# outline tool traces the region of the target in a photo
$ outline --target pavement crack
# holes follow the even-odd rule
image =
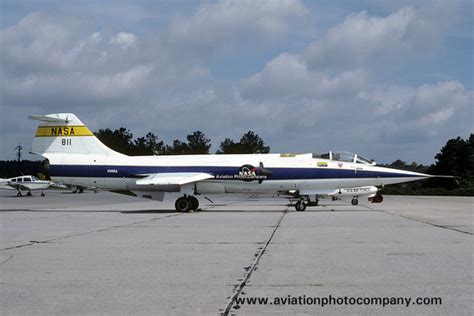
[[[265,252],[267,248],[279,227],[283,219],[288,212],[288,207],[283,213],[277,222],[271,234],[263,246],[260,250],[255,256],[253,263],[249,266],[244,268],[246,272],[243,278],[238,280],[240,282],[235,285],[233,292],[233,295],[229,298],[228,302],[225,307],[218,313],[222,316],[228,316],[236,301],[239,296],[246,285],[252,274],[257,268],[258,263]]]
[[[409,220],[413,220],[413,221],[429,225],[436,227],[454,231],[461,233],[470,235],[474,235],[472,232],[466,231],[447,225],[436,224],[425,220],[412,217],[405,215],[395,213],[388,211],[381,211],[384,213],[389,214],[394,216],[398,216]]]
[[[412,220],[418,222],[430,225],[436,227],[443,228],[445,229],[454,231],[470,235],[474,235],[473,233],[466,231],[461,230],[453,227],[451,227],[448,225],[444,225],[432,223],[424,220],[411,217],[404,215],[398,214],[394,214],[390,212],[386,212],[393,215],[397,215],[404,218]]]
[[[4,261],[0,262],[0,265],[2,265],[6,263],[11,260],[14,256],[13,254],[11,255],[6,259]]]
[[[15,246],[8,247],[0,249],[0,251],[2,251],[14,249],[21,248],[33,245],[33,243],[26,243],[24,244],[23,244]]]

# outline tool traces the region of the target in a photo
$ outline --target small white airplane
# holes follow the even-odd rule
[[[48,160],[51,179],[65,184],[84,187],[93,187],[107,190],[132,192],[137,196],[162,201],[166,192],[179,192],[184,195],[176,200],[175,207],[177,211],[184,212],[198,209],[199,202],[195,195],[206,194],[243,194],[262,195],[287,194],[300,198],[295,205],[296,211],[304,211],[307,206],[317,205],[318,199],[325,196],[338,197],[350,195],[353,199],[351,204],[356,204],[359,196],[368,195],[372,202],[381,202],[382,198],[376,186],[413,181],[431,177],[431,175],[377,166],[374,162],[355,154],[344,152],[329,152],[322,154],[245,154],[211,155],[151,156],[128,156],[112,150],[99,141],[94,135],[73,113],[59,113],[46,115],[30,115],[31,119],[40,121],[35,136],[30,153],[40,155]]]
[[[17,197],[22,197],[22,190],[27,191],[26,196],[32,196],[31,190],[42,190],[41,195],[43,198],[45,195],[44,190],[48,189],[48,188],[54,184],[52,181],[42,180],[34,176],[30,175],[21,176],[5,179],[0,179],[0,189],[4,189],[15,190],[17,191]]]

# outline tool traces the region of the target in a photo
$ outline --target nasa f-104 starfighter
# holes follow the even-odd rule
[[[325,197],[351,196],[355,205],[359,196],[368,195],[373,202],[381,202],[382,198],[376,186],[420,180],[432,176],[425,174],[382,167],[359,155],[346,152],[336,152],[296,154],[255,154],[128,156],[115,151],[104,145],[73,113],[58,113],[46,115],[30,115],[31,119],[40,121],[30,152],[46,158],[51,179],[66,184],[85,187],[92,187],[114,191],[128,191],[139,197],[162,201],[167,192],[179,192],[183,195],[176,200],[175,207],[177,211],[184,212],[198,209],[199,203],[197,196],[201,194],[240,194],[265,195],[286,194],[298,197],[298,201],[295,205],[296,211],[304,211],[307,206],[317,205],[318,198]]]

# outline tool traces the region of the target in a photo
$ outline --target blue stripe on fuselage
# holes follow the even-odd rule
[[[161,173],[172,173],[199,172],[222,176],[232,176],[239,173],[239,167],[188,166],[176,167],[166,166],[112,166],[98,165],[94,166],[88,165],[50,165],[50,175],[58,177],[76,177],[119,178],[135,178],[139,175]],[[403,174],[392,172],[383,172],[363,170],[356,170],[358,171],[343,169],[319,168],[266,168],[274,173],[267,180],[295,180],[318,179],[341,178],[374,178],[415,177],[418,175]]]

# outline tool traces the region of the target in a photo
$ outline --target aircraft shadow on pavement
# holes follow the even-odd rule
[[[170,214],[174,213],[179,214],[193,214],[191,213],[184,213],[178,212],[174,210],[132,210],[128,211],[116,210],[57,210],[59,209],[51,210],[44,210],[22,209],[13,209],[9,210],[7,209],[5,210],[0,210],[0,213],[5,212],[20,212],[43,213],[118,213],[126,215],[129,214]],[[286,210],[247,210],[243,209],[233,210],[228,210],[210,209],[208,210],[200,210],[193,213],[263,213],[282,213]],[[339,212],[359,212],[376,211],[369,209],[321,209],[315,208],[313,209],[308,209],[304,212],[297,212],[291,209],[287,212],[304,213],[316,213]]]
[[[136,213],[134,214],[149,213],[158,213],[162,214],[167,213],[179,213],[174,210],[133,210],[129,211],[117,210],[63,210],[57,209],[47,210],[41,209],[43,210],[25,209],[3,209],[5,210],[0,210],[0,212],[20,212],[43,213],[112,213],[131,214]]]
[[[308,208],[303,212],[297,212],[293,207],[286,210],[279,209],[271,210],[254,210],[236,209],[232,210],[218,209],[217,208],[213,209],[206,209],[200,210],[197,212],[208,213],[281,213],[286,212],[293,213],[316,213],[339,212],[364,212],[377,211],[370,209],[366,208],[360,209],[362,208],[341,209],[336,207],[334,208],[321,208],[316,207]]]
[[[179,214],[180,213],[175,210],[171,210],[172,209],[168,210],[136,210],[120,211],[116,211],[119,212],[122,214],[160,214],[171,213],[175,213]]]

